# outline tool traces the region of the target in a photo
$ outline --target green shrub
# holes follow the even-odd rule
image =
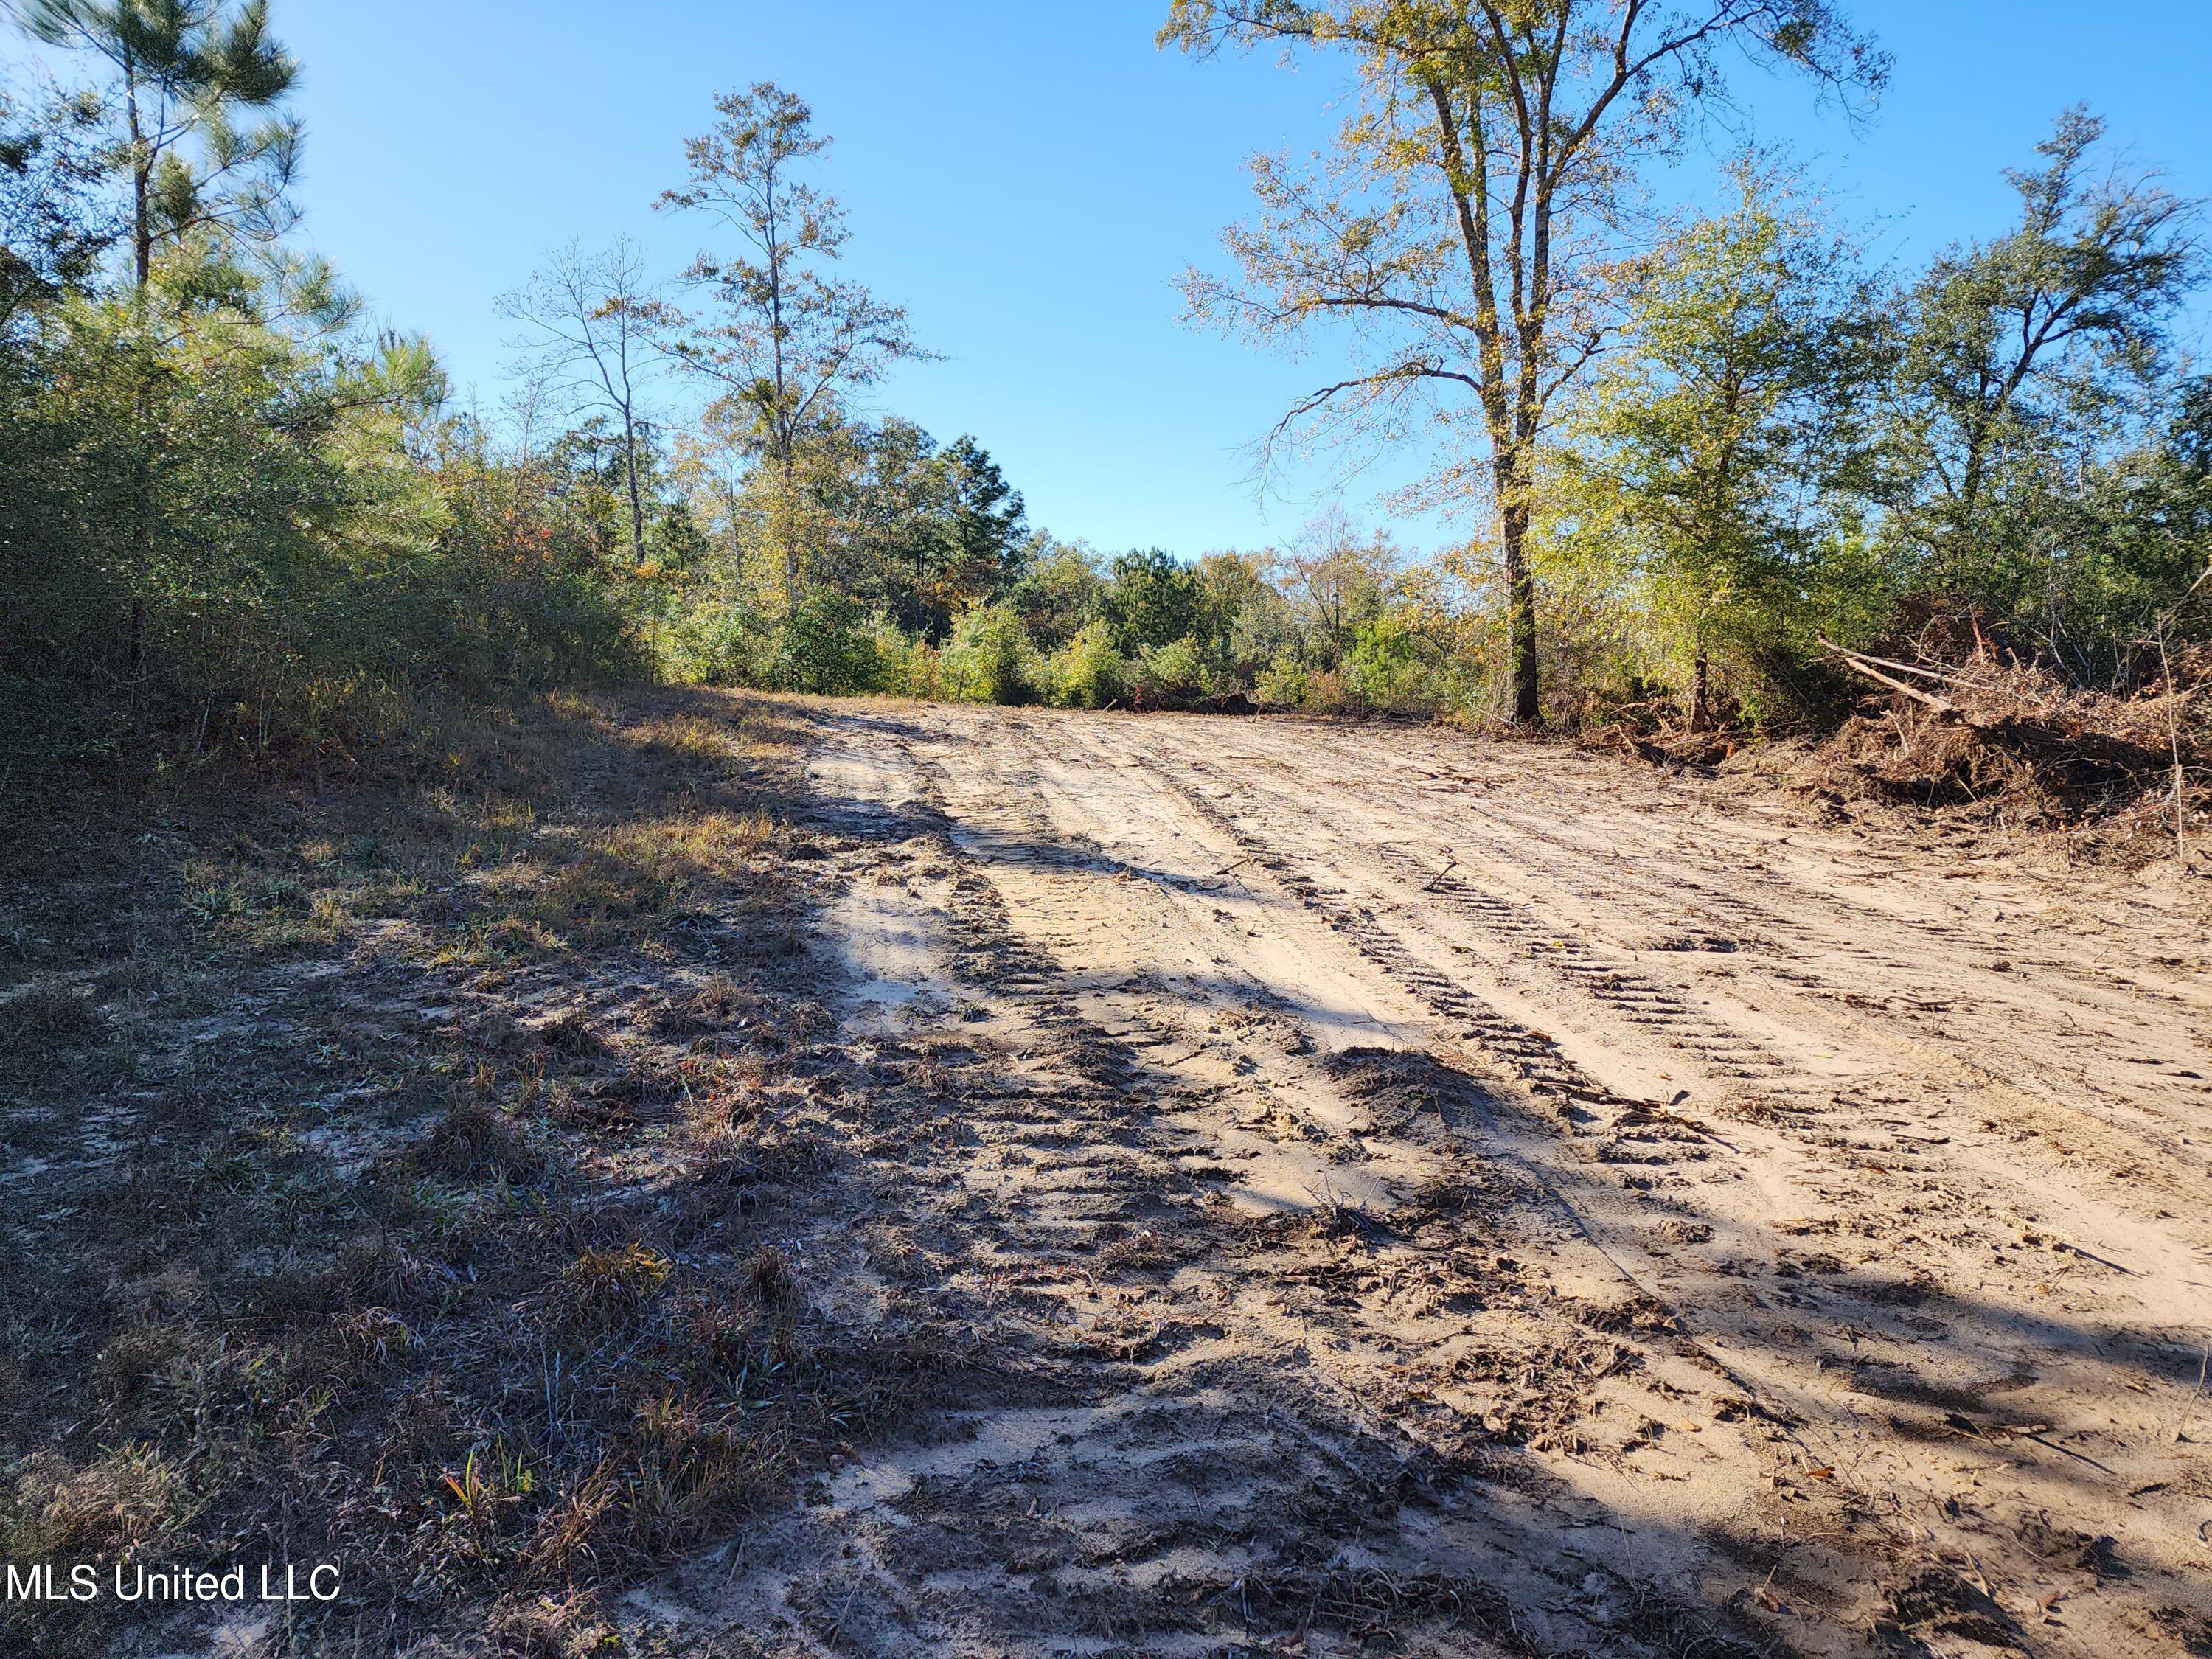
[[[767,684],[773,672],[778,640],[751,612],[721,598],[693,598],[672,607],[665,615],[653,618],[643,629],[645,645],[660,678],[683,684],[758,685]]]
[[[943,691],[961,701],[1021,705],[1035,700],[1042,677],[1036,652],[1018,614],[1006,605],[972,608],[961,617],[942,655]]]
[[[1146,702],[1161,707],[1189,707],[1205,699],[1212,685],[1203,653],[1194,640],[1186,637],[1164,646],[1145,648],[1134,666],[1133,678]]]
[[[942,653],[926,639],[916,639],[909,642],[903,659],[897,665],[897,684],[891,688],[902,695],[922,700],[941,700],[947,694]]]
[[[1311,671],[1290,652],[1279,653],[1259,674],[1254,688],[1258,697],[1264,702],[1302,708],[1306,702]]]
[[[943,676],[938,651],[927,638],[908,635],[887,616],[879,611],[870,630],[879,665],[878,690],[889,694],[934,701],[943,695]]]
[[[1346,663],[1346,676],[1352,695],[1366,708],[1406,712],[1428,712],[1437,703],[1437,689],[1424,658],[1421,640],[1401,618],[1387,612],[1359,627]]]
[[[806,595],[782,626],[776,682],[781,688],[826,695],[858,695],[881,690],[885,667],[872,630],[852,600],[830,590],[818,589]]]
[[[1347,687],[1343,676],[1335,671],[1316,670],[1304,677],[1300,707],[1312,713],[1339,713],[1349,711],[1359,706]]]
[[[312,346],[257,321],[258,295],[219,306],[155,291],[138,307],[76,299],[42,315],[37,334],[0,347],[0,775],[27,775],[17,765],[143,751],[161,764],[240,750],[261,757],[387,735],[416,691],[468,695],[633,677],[646,666],[638,617],[625,608],[624,583],[590,532],[459,435],[459,424],[430,425],[442,380],[419,342],[333,337]]]
[[[1085,624],[1062,650],[1054,655],[1048,665],[1048,679],[1054,700],[1064,706],[1103,708],[1124,700],[1128,690],[1129,665],[1115,647],[1112,626],[1100,618]]]

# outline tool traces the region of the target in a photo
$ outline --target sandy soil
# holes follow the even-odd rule
[[[944,1103],[923,1153],[849,1218],[850,1262],[813,1261],[831,1316],[864,1326],[915,1287],[975,1322],[1006,1377],[905,1443],[857,1451],[797,1510],[630,1607],[667,1636],[741,1629],[779,1650],[948,1654],[1399,1650],[1455,1652],[2149,1655],[2212,1652],[2212,963],[2201,902],[2154,882],[1978,861],[1820,824],[1802,806],[1572,750],[1394,728],[845,703],[816,707],[811,786],[852,1054]]]

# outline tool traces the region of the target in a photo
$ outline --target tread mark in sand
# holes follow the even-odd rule
[[[1651,1103],[1619,1095],[1586,1075],[1551,1040],[1512,1021],[1464,988],[1420,963],[1364,911],[1347,904],[1295,869],[1279,852],[1248,832],[1212,798],[1178,778],[1162,773],[1167,782],[1204,820],[1226,836],[1334,931],[1348,939],[1365,959],[1404,986],[1448,1023],[1472,1034],[1472,1046],[1502,1060],[1533,1094],[1619,1109],[1624,1124],[1664,1115]],[[1496,1151],[1517,1166],[1547,1194],[1559,1215],[1605,1261],[1620,1279],[1650,1305],[1664,1310],[1676,1321],[1683,1341],[1712,1371],[1726,1379],[1789,1439],[1808,1452],[1808,1427],[1767,1402],[1765,1390],[1702,1339],[1677,1299],[1662,1295],[1624,1261],[1553,1176],[1520,1152],[1500,1145]],[[1203,762],[1186,760],[1185,765],[1231,793],[1230,782]],[[1668,1254],[1647,1237],[1640,1248],[1664,1257]],[[1833,1464],[1835,1453],[1824,1448],[1821,1461]]]
[[[1790,1093],[1793,1068],[1766,1048],[1698,1011],[1623,960],[1610,960],[1583,939],[1450,873],[1451,866],[1429,867],[1392,843],[1375,842],[1370,846],[1386,869],[1416,890],[1475,913],[1486,929],[1521,946],[1528,960],[1563,978],[1625,1023],[1652,1028],[1695,1058],[1714,1076],[1765,1082],[1771,1092]],[[1229,791],[1240,788],[1200,761],[1194,763]],[[1523,848],[1513,855],[1543,873],[1544,860],[1528,860]],[[1311,816],[1304,804],[1285,799],[1283,806]]]
[[[1356,908],[1293,869],[1278,852],[1247,832],[1212,799],[1178,777],[1161,773],[1170,789],[1210,824],[1230,838],[1375,966],[1408,988],[1445,1022],[1472,1036],[1472,1047],[1501,1060],[1534,1095],[1618,1109],[1620,1127],[1652,1118],[1654,1103],[1619,1095],[1588,1077],[1549,1039],[1512,1021],[1462,986],[1417,960],[1365,911]],[[1002,996],[1026,1003],[1024,1016],[1067,1045],[1058,1058],[1087,1081],[1121,1092],[1125,1106],[1134,1106],[1143,1067],[1113,1036],[1079,1013],[1067,996],[1049,988],[1061,970],[1048,956],[1012,936],[994,890],[987,898],[970,885],[990,886],[971,867],[990,857],[976,835],[965,836],[945,805],[945,775],[938,763],[908,754],[917,782],[914,799],[895,811],[913,814],[936,832],[972,873],[956,885],[974,901],[958,920],[970,942],[961,956],[972,963],[988,957],[988,980]],[[1584,1240],[1641,1300],[1673,1316],[1686,1348],[1730,1383],[1793,1443],[1808,1451],[1806,1426],[1767,1404],[1763,1389],[1699,1337],[1676,1299],[1662,1295],[1620,1258],[1552,1176],[1518,1151],[1499,1144],[1492,1151],[1519,1168],[1547,1197],[1558,1217]],[[1035,803],[1033,772],[1014,778],[1010,806],[1006,780],[974,822],[988,836],[995,823],[1018,833],[1007,845],[1053,867],[1105,870],[1114,860],[1054,848],[1065,841]],[[1471,1127],[1463,1103],[1450,1116],[1462,1133]],[[1213,769],[1194,762],[1190,768],[1224,785]],[[1101,1054],[1113,1056],[1104,1067],[1085,1063]]]
[[[1529,959],[1558,974],[1626,1023],[1656,1028],[1705,1062],[1712,1073],[1741,1079],[1784,1075],[1790,1068],[1763,1047],[1728,1030],[1621,960],[1611,960],[1574,933],[1565,933],[1440,867],[1433,870],[1398,846],[1377,842],[1372,848],[1387,869],[1419,890],[1475,913],[1488,929],[1520,945]]]
[[[2022,1099],[2127,1133],[2161,1157],[2187,1158],[2162,1120],[2153,1125],[2130,1122],[2085,1099],[2079,1091],[2058,1090],[1993,1062],[1992,1057],[1936,1045],[1909,1019],[1830,1006],[1829,1013],[1875,1042],[1948,1073],[1965,1073],[1982,1085],[1996,1085]],[[1758,924],[1760,933],[1738,929],[1752,937],[1781,935],[1830,949],[1864,964],[1869,974],[1908,984],[1927,971],[1855,939],[1837,939],[1821,925],[1784,915],[1764,903],[1687,882],[1686,887],[1721,913]],[[1712,1057],[1715,1073],[1758,1082],[1770,1100],[1819,1109],[1831,1103],[1830,1091],[1796,1082],[1794,1070],[1740,1037],[1723,1042],[1683,1038],[1686,1052]],[[1557,860],[1531,848],[1568,846],[1555,830],[1502,809],[1486,799],[1479,807],[1522,839],[1511,847],[1468,825],[1456,833],[1494,848],[1499,859],[1561,881],[1567,879]],[[1774,976],[1830,1005],[1850,992],[1800,967],[1773,969]],[[1193,756],[1183,758],[1193,771],[1205,771],[1227,794],[1253,792]],[[2138,1099],[2113,1100],[2112,1106],[2164,1120],[2165,1109]],[[1513,918],[1519,932],[1548,937],[1538,925],[1492,898],[1503,917]],[[1832,896],[1788,889],[1793,897],[1814,900],[1841,915],[1849,906]],[[1784,887],[1779,878],[1753,866],[1744,873],[1762,890]],[[1286,795],[1278,797],[1281,809],[1311,815],[1304,803]],[[1955,931],[1939,923],[1928,930],[1939,939]],[[1807,1127],[1792,1123],[1784,1131],[1802,1141]],[[1296,776],[1283,762],[1267,757],[1273,769]]]
[[[1617,1094],[1583,1073],[1552,1040],[1513,1021],[1462,985],[1414,957],[1389,930],[1376,924],[1368,912],[1353,906],[1295,868],[1279,851],[1253,835],[1205,793],[1170,775],[1166,781],[1195,812],[1260,864],[1305,907],[1353,945],[1363,957],[1409,990],[1439,1018],[1471,1034],[1474,1045],[1500,1059],[1534,1094],[1572,1097],[1621,1108],[1650,1104]],[[1212,768],[1194,761],[1188,769],[1226,787],[1226,781]]]

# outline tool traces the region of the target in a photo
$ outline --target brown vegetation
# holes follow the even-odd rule
[[[1972,617],[1947,627],[1931,623],[1895,657],[1838,650],[1835,659],[1871,690],[1849,719],[1792,769],[1792,781],[1829,798],[1881,800],[2008,829],[2062,830],[2080,851],[2136,866],[2162,856],[2189,857],[2189,824],[2203,823],[2212,797],[2212,706],[2201,695],[2212,680],[2212,654],[2201,647],[2172,647],[2132,696],[2073,687],[2044,665],[1994,647]]]
[[[477,1606],[522,1650],[550,1651],[592,1605],[588,1587],[659,1560],[776,1497],[833,1445],[912,1408],[927,1352],[842,1346],[808,1310],[802,1271],[776,1246],[836,1185],[839,1159],[816,1133],[814,965],[793,945],[793,895],[783,866],[793,754],[779,712],[710,696],[615,702],[564,698],[442,723],[343,790],[296,780],[72,807],[68,836],[12,836],[9,986],[0,987],[12,1216],[3,1242],[0,1553],[10,1559],[196,1564],[252,1555],[345,1563],[344,1610],[295,1643],[396,1642],[409,1630],[464,1629]],[[7,1606],[0,1628],[44,1653],[95,1652],[135,1610],[109,1601],[85,1609]]]

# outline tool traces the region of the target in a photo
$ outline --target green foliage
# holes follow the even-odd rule
[[[1597,249],[1620,246],[1644,162],[1678,151],[1705,106],[1728,100],[1722,64],[1732,47],[1759,63],[1808,73],[1830,94],[1876,94],[1887,78],[1887,61],[1830,0],[1680,8],[1607,0],[1562,0],[1482,8],[1360,0],[1175,0],[1159,40],[1204,56],[1234,47],[1344,52],[1355,70],[1357,98],[1329,151],[1302,168],[1286,156],[1261,155],[1251,163],[1259,215],[1224,235],[1236,274],[1193,270],[1183,283],[1190,315],[1238,337],[1297,348],[1320,336],[1349,359],[1285,413],[1268,440],[1395,444],[1419,426],[1446,434],[1442,462],[1413,491],[1435,504],[1460,506],[1479,465],[1510,619],[1516,721],[1541,722],[1539,617],[1529,541],[1540,460],[1554,441],[1555,393],[1581,373],[1606,337],[1613,266]]]
[[[413,690],[441,686],[465,694],[635,673],[641,661],[615,586],[574,528],[459,433],[434,429],[442,380],[419,342],[295,337],[241,308],[173,301],[159,286],[134,302],[72,300],[8,364],[0,389],[0,462],[27,483],[0,496],[0,542],[9,583],[0,634],[9,670],[6,744],[25,756],[102,752],[125,726],[187,755],[339,741],[358,721]],[[410,430],[430,453],[427,462],[409,452]]]
[[[2193,210],[2144,177],[2094,161],[2102,125],[2074,111],[2041,149],[2042,167],[2011,176],[2023,204],[2019,227],[1993,242],[1948,251],[1902,293],[1881,293],[1860,279],[1815,210],[1793,204],[1773,174],[1741,165],[1732,210],[1682,231],[1634,270],[1621,348],[1574,404],[1545,477],[1540,535],[1550,581],[1619,608],[1610,629],[1558,621],[1556,689],[1567,705],[1640,697],[1655,687],[1686,694],[1693,722],[1709,702],[1752,718],[1805,709],[1827,693],[1806,667],[1826,638],[1852,643],[1882,635],[1899,615],[1969,611],[1990,620],[2008,642],[2085,685],[2118,685],[2145,661],[2142,642],[2212,556],[2191,383],[2172,375],[2167,328],[2200,273]]]
[[[941,653],[927,639],[905,635],[893,624],[879,617],[875,629],[876,648],[882,667],[880,690],[887,693],[926,700],[942,700],[948,693]]]
[[[1111,629],[1118,649],[1127,656],[1187,639],[1214,637],[1219,629],[1206,578],[1162,549],[1123,553],[1112,562],[1097,601],[1098,613]]]
[[[1297,623],[1291,606],[1271,579],[1273,561],[1267,555],[1217,552],[1205,556],[1197,567],[1206,590],[1206,615],[1218,620],[1220,631],[1212,645],[1212,654],[1222,677],[1249,686],[1261,669],[1297,636]]]
[[[0,85],[0,342],[15,338],[37,311],[90,285],[102,256],[123,229],[123,220],[114,204],[103,197],[102,118],[98,100],[90,94],[49,94],[33,105]]]
[[[768,686],[775,681],[777,639],[751,611],[721,596],[694,595],[643,627],[643,646],[658,675],[677,684]]]
[[[852,599],[830,590],[818,589],[807,594],[785,621],[781,634],[775,681],[781,688],[827,695],[866,694],[884,689],[885,672],[876,635]]]
[[[963,617],[943,652],[943,685],[947,694],[961,701],[1021,705],[1036,700],[1042,676],[1037,655],[1018,613],[1006,605],[975,607]]]
[[[694,266],[707,311],[679,317],[628,246],[592,260],[572,247],[512,307],[534,331],[535,368],[496,425],[453,411],[427,343],[367,332],[334,273],[284,244],[299,131],[280,109],[295,70],[253,3],[39,0],[35,26],[94,58],[118,94],[0,100],[0,775],[17,780],[54,762],[325,754],[404,719],[422,692],[476,697],[629,677],[1073,707],[1201,708],[1237,690],[1298,708],[1481,720],[1522,714],[1537,678],[1568,720],[1686,692],[1693,714],[1755,721],[1817,705],[1820,640],[1865,641],[1946,604],[1993,619],[2008,641],[2094,684],[2141,678],[2143,641],[2212,557],[2212,381],[2181,375],[2170,329],[2200,273],[2194,210],[2145,177],[2094,164],[2101,125],[2069,113],[2018,188],[2020,226],[1885,292],[1772,172],[1742,164],[1735,202],[1577,291],[1606,348],[1548,391],[1540,428],[1484,486],[1504,494],[1498,535],[1423,562],[1332,510],[1265,553],[1094,552],[1030,529],[1022,498],[974,437],[942,444],[909,420],[859,417],[846,397],[915,351],[899,313],[830,276],[846,234],[836,204],[799,175],[824,146],[804,104],[771,86],[726,100],[669,204],[711,215],[739,244]],[[1335,204],[1397,289],[1453,256],[1450,224],[1357,191]],[[665,428],[643,408],[656,346],[708,378],[714,400],[687,428]],[[1379,419],[1409,386],[1389,371],[1361,408]],[[1313,271],[1268,266],[1297,289]]]
[[[1575,447],[1559,457],[1549,545],[1559,558],[1603,568],[1644,616],[1657,658],[1651,670],[1690,693],[1692,724],[1702,717],[1715,653],[1744,663],[1808,647],[1832,624],[1811,605],[1820,586],[1808,578],[1832,539],[1838,494],[1865,474],[1868,441],[1850,411],[1867,364],[1852,324],[1847,250],[1820,230],[1815,212],[1790,201],[1778,177],[1745,158],[1735,166],[1735,202],[1725,214],[1688,226],[1638,266],[1626,333],[1627,348],[1592,383],[1566,423]]]
[[[1130,684],[1130,666],[1117,648],[1112,627],[1103,619],[1093,619],[1048,660],[1046,677],[1054,702],[1065,706],[1100,709],[1125,701]]]
[[[1206,699],[1214,689],[1204,652],[1196,640],[1186,637],[1162,645],[1146,645],[1131,667],[1131,684],[1144,703],[1154,707],[1189,708]]]
[[[838,434],[848,395],[875,382],[898,362],[925,356],[908,335],[903,310],[878,301],[861,287],[829,274],[848,236],[841,204],[801,175],[830,147],[804,100],[770,82],[716,98],[717,124],[686,143],[687,183],[661,196],[659,206],[702,215],[738,238],[734,255],[702,251],[687,276],[708,295],[708,309],[679,321],[669,340],[677,359],[716,390],[713,417],[767,459],[775,475],[776,510],[767,518],[786,611],[797,608],[805,582],[804,562],[812,524],[796,497],[808,449]]]
[[[949,634],[954,617],[969,606],[1001,597],[1020,573],[1026,536],[1023,501],[1006,483],[994,460],[972,437],[963,436],[945,447],[910,422],[892,417],[875,425],[850,422],[819,434],[811,453],[811,489],[820,510],[816,524],[820,543],[807,562],[817,578],[884,612],[908,632],[939,642]]]
[[[1287,651],[1267,664],[1259,673],[1254,684],[1256,694],[1264,702],[1295,707],[1307,704],[1316,674],[1292,653]]]
[[[1362,626],[1346,660],[1347,678],[1356,696],[1369,706],[1382,708],[1410,708],[1418,702],[1427,665],[1420,641],[1401,616],[1384,615]]]
[[[1020,574],[1006,595],[1041,650],[1059,651],[1098,615],[1103,582],[1090,551],[1081,545],[1056,543],[1042,535],[1031,538],[1019,555]]]
[[[1896,307],[1890,440],[1894,468],[1888,528],[1923,587],[1958,596],[1994,615],[2075,678],[2094,684],[2120,673],[2134,640],[2204,566],[2208,550],[2179,434],[2190,426],[2191,384],[2173,376],[2171,325],[2204,275],[2198,210],[2148,175],[2100,157],[2105,124],[2079,109],[2067,112],[2039,152],[2043,166],[2008,175],[2021,201],[2018,226],[1993,242],[1954,248],[1938,258]]]
[[[299,120],[276,109],[297,78],[297,64],[269,32],[267,0],[230,5],[221,0],[27,0],[20,13],[31,33],[49,44],[88,53],[106,64],[126,125],[111,153],[115,168],[129,180],[134,281],[142,291],[149,283],[157,254],[209,240],[273,245],[297,218],[286,197],[298,165],[301,131]]]
[[[1306,661],[1334,670],[1358,628],[1379,616],[1389,602],[1390,581],[1402,561],[1385,537],[1363,538],[1343,510],[1332,507],[1308,521],[1293,538],[1282,562],[1281,579],[1287,601],[1299,622],[1296,646]]]

